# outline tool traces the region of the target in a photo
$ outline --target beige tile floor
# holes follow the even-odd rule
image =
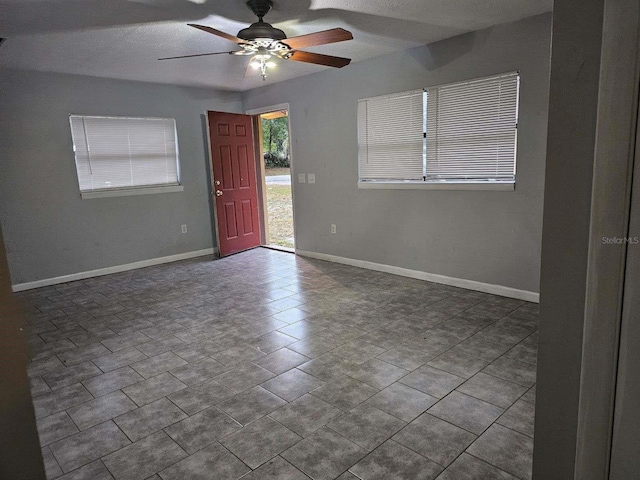
[[[29,338],[33,359],[29,367],[39,432],[48,478],[104,480],[189,479],[196,480],[327,479],[431,479],[446,480],[531,478],[537,337],[537,304],[309,259],[266,249],[257,249],[219,260],[203,258],[28,291],[19,295],[30,315]]]

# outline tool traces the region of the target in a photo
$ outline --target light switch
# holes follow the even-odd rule
[[[308,182],[310,184],[315,184],[315,174],[307,174]]]
[[[303,173],[299,173],[298,176],[298,182],[301,183],[305,183],[305,174]]]

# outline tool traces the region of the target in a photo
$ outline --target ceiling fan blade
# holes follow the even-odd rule
[[[232,54],[236,51],[229,51],[227,52],[216,52],[210,53],[196,54],[180,56],[168,57],[160,58],[157,60],[164,60],[179,59],[197,57],[216,55],[227,54]]]
[[[205,26],[194,24],[187,24],[190,26],[223,38],[229,40],[238,44],[247,43],[246,41],[234,36],[207,26]]]
[[[335,28],[328,30],[322,31],[290,38],[283,40],[292,50],[314,46],[329,44],[353,39],[353,35],[348,31],[341,28]]]
[[[327,66],[338,68],[342,68],[350,63],[351,59],[340,57],[320,54],[302,51],[296,51],[287,59],[301,62],[310,63]]]

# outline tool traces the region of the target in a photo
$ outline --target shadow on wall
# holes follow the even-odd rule
[[[459,36],[456,42],[452,42],[445,40],[433,43],[425,47],[420,47],[407,50],[408,54],[413,58],[428,71],[435,71],[455,61],[477,49],[481,49],[491,35],[492,27],[481,31],[472,32]]]

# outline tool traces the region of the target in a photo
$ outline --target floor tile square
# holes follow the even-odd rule
[[[425,365],[399,380],[402,383],[408,386],[421,391],[437,398],[442,398],[451,391],[464,382],[463,378],[457,376],[429,366]]]
[[[341,376],[357,366],[357,364],[337,355],[331,353],[327,353],[302,364],[297,368],[322,380],[328,381]]]
[[[350,409],[363,402],[380,390],[359,381],[343,375],[312,391],[313,395],[345,411]]]
[[[135,370],[139,374],[145,378],[149,378],[159,374],[188,364],[185,360],[176,355],[172,352],[165,352],[138,362],[131,364],[131,368]]]
[[[131,441],[135,442],[159,430],[186,418],[188,416],[170,401],[165,398],[161,399],[120,416],[113,420],[118,426],[127,436]]]
[[[261,387],[290,402],[314,389],[324,385],[325,382],[314,377],[298,369],[293,369],[284,373],[261,384]]]
[[[405,426],[407,423],[369,405],[360,405],[330,422],[327,427],[355,443],[365,450],[370,451],[377,447]]]
[[[364,362],[358,366],[348,371],[347,375],[371,386],[378,389],[382,389],[399,380],[410,372],[401,368],[374,358]]]
[[[511,405],[521,396],[527,391],[526,387],[480,372],[468,380],[457,388],[458,391],[501,407],[506,409]]]
[[[215,443],[191,456],[180,461],[174,465],[160,472],[160,477],[164,480],[237,480],[251,470],[218,443]]]
[[[438,478],[438,480],[517,480],[515,477],[481,460],[466,453],[462,453]]]
[[[85,430],[136,408],[136,404],[129,399],[125,394],[120,391],[116,391],[111,393],[69,409],[68,413],[80,430]]]
[[[173,393],[188,387],[185,384],[169,373],[166,372],[159,375],[127,387],[121,390],[139,406],[142,406],[169,394]]]
[[[113,480],[113,477],[101,461],[97,460],[85,466],[71,472],[59,478],[58,480]]]
[[[295,444],[302,439],[302,438],[279,423],[266,416],[248,425],[224,439],[220,442],[229,450],[252,469],[255,469],[269,460]]]
[[[103,340],[102,339],[102,344],[106,347],[113,352],[115,352],[144,343],[151,341],[152,339],[141,332],[135,332],[127,334],[121,335]]]
[[[484,368],[490,361],[483,359],[464,354],[458,351],[453,351],[449,350],[428,362],[428,365],[464,378],[469,378]]]
[[[367,453],[355,444],[326,428],[322,428],[284,452],[281,456],[290,463],[315,480],[333,480],[362,458]]]
[[[425,413],[412,422],[397,434],[392,437],[393,440],[445,467],[450,463],[472,443],[477,437],[471,433]]]
[[[246,363],[215,377],[215,381],[229,389],[237,393],[244,391],[268,380],[276,376],[275,374],[269,371],[251,363]]]
[[[370,343],[366,342],[362,339],[364,337],[359,337],[358,339],[342,345],[331,352],[332,354],[340,356],[349,360],[355,363],[362,363],[385,352],[385,349]]]
[[[92,362],[87,361],[70,367],[53,371],[44,375],[43,378],[52,391],[77,383],[85,379],[102,374],[101,370],[95,366]]]
[[[534,425],[535,405],[526,401],[521,399],[512,405],[497,421],[497,423],[511,429],[524,434],[533,438],[534,432]]]
[[[280,332],[279,331],[275,331],[264,334],[250,343],[252,347],[265,354],[269,354],[290,344],[298,341],[298,339]],[[261,357],[258,357],[258,362]]]
[[[61,469],[56,460],[49,447],[44,447],[41,451],[42,454],[45,472],[45,475],[48,480],[60,477],[63,473],[62,469]]]
[[[389,440],[361,460],[357,464],[350,468],[350,472],[355,473],[360,480],[433,480],[442,470],[441,466],[414,452],[396,442]]]
[[[253,361],[253,363],[263,368],[268,370],[277,375],[281,374],[310,360],[309,358],[294,351],[284,348],[282,348],[274,352],[273,352],[266,356]]]
[[[483,372],[512,382],[526,387],[530,387],[534,385],[536,381],[536,367],[533,365],[515,360],[513,360],[503,357],[501,357],[493,362],[483,370]]]
[[[428,410],[429,414],[449,422],[473,433],[479,435],[485,430],[504,412],[504,409],[475,398],[456,391],[453,391]]]
[[[519,478],[527,480],[532,478],[532,470],[533,439],[527,436],[494,423],[468,450],[469,453]]]
[[[258,386],[220,403],[218,407],[239,423],[243,425],[246,425],[268,414],[287,403],[286,401],[259,386]]]
[[[35,413],[37,418],[45,417],[93,399],[93,397],[82,384],[79,383],[45,394],[33,399]]]
[[[209,407],[217,404],[237,394],[213,380],[208,380],[171,394],[167,397],[182,410],[190,416]]]
[[[93,377],[83,381],[82,383],[91,394],[95,397],[99,397],[144,380],[142,376],[129,367],[127,366],[111,371],[107,373]]]
[[[170,373],[184,383],[188,385],[196,384],[204,381],[230,370],[231,367],[210,358],[205,357],[205,358],[197,360],[192,363],[187,364],[171,370]]]
[[[312,395],[307,394],[269,414],[269,416],[285,426],[299,435],[305,437],[327,424],[334,418],[342,414],[341,410]]]
[[[112,421],[109,421],[54,443],[49,447],[62,470],[66,473],[124,447],[131,443]]]
[[[79,432],[78,428],[70,418],[66,412],[61,412],[36,420],[37,428],[41,446],[43,447],[62,439]]]
[[[168,436],[164,432],[160,431],[107,456],[101,459],[116,480],[143,480],[186,457],[187,453]]]
[[[263,480],[267,479],[276,480],[308,480],[309,478],[288,462],[279,456],[276,456],[243,478],[243,480]]]
[[[335,348],[339,345],[335,340],[319,335],[314,335],[316,336],[307,337],[289,345],[286,347],[308,357],[313,358],[317,357]]]
[[[316,324],[303,320],[297,322],[293,323],[279,329],[279,332],[295,339],[294,341],[300,340],[307,337],[323,332],[326,329]]]
[[[104,372],[108,372],[134,363],[148,357],[134,347],[130,347],[98,358],[93,360],[93,363]]]
[[[210,356],[219,363],[233,367],[242,362],[248,362],[262,357],[266,355],[265,353],[249,345],[234,346]]]
[[[295,307],[285,310],[277,314],[273,315],[273,318],[283,321],[287,323],[294,323],[304,319],[312,315],[310,313],[297,307]],[[274,293],[270,293],[268,296],[272,295]],[[290,294],[291,296],[291,292],[286,292]]]
[[[394,383],[373,396],[364,403],[373,406],[406,422],[410,422],[436,403],[438,399],[400,383]]]
[[[241,425],[215,407],[211,407],[196,414],[169,427],[165,428],[165,432],[184,449],[187,453],[192,454],[211,444],[240,429]]]
[[[417,349],[404,345],[400,345],[389,350],[377,356],[378,359],[397,366],[409,371],[413,371],[426,363],[434,357],[433,355],[427,354]]]

